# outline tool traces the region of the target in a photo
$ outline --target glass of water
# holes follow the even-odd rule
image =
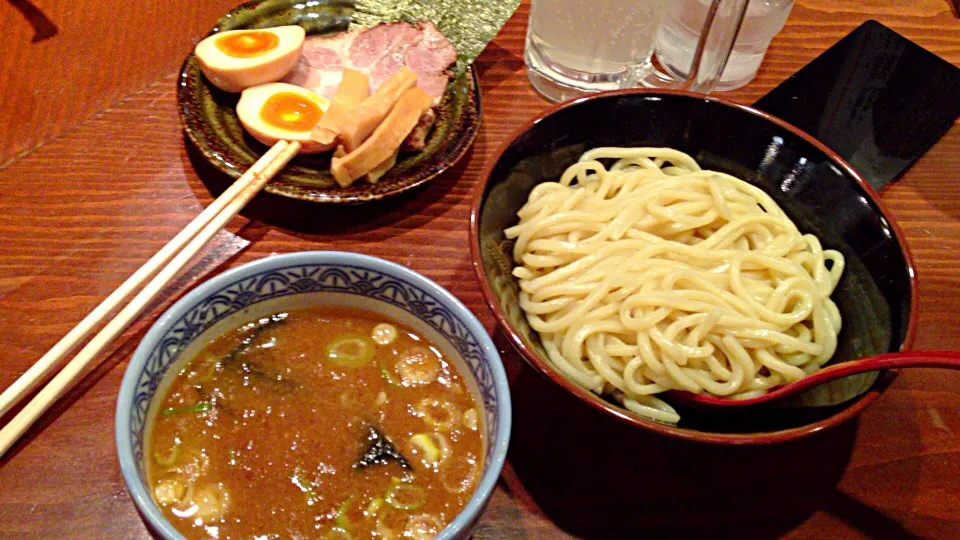
[[[732,90],[746,85],[755,77],[772,39],[783,27],[794,4],[794,0],[750,0],[741,28],[719,80],[713,88],[719,91]],[[713,0],[678,0],[671,3],[663,18],[655,42],[655,58],[671,76],[682,78],[690,72],[698,36]]]
[[[665,72],[657,68],[652,59],[656,39],[665,16],[679,0],[532,0],[525,50],[525,61],[531,83],[541,94],[555,101],[561,101],[592,92],[636,86],[663,88],[683,88],[699,92],[709,92],[720,77],[742,22],[749,0],[705,0],[709,5],[695,36],[691,68],[682,74]]]

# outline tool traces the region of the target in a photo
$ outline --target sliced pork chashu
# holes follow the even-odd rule
[[[434,106],[440,103],[450,78],[449,68],[456,60],[456,49],[431,21],[414,24],[396,22],[338,34],[308,37],[305,43],[300,60],[292,72],[285,78],[286,82],[307,88],[329,99],[333,97],[339,85],[345,67],[366,74],[369,78],[371,95],[385,81],[404,65],[417,75],[417,86],[434,98]],[[422,150],[425,146],[427,135],[437,117],[433,110],[428,110],[401,146],[405,150]]]

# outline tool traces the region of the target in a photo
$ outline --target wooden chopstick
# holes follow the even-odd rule
[[[71,330],[33,365],[0,395],[0,417],[4,416],[25,395],[44,382],[62,358],[69,353],[93,331],[97,324],[118,307],[122,301],[173,257],[178,252],[217,214],[224,209],[267,163],[273,162],[286,145],[286,142],[274,146],[241,177],[123,283]]]
[[[27,393],[43,382],[59,361],[82,341],[102,319],[115,309],[125,297],[152,275],[157,274],[140,291],[68,364],[6,425],[0,431],[0,457],[4,454],[19,438],[49,407],[75,384],[84,368],[135,319],[156,295],[186,264],[218,232],[299,152],[301,145],[297,142],[279,141],[219,197],[74,328],[0,396],[0,415],[8,411]]]

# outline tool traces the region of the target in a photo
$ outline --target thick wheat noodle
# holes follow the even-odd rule
[[[817,369],[834,354],[841,323],[839,312],[830,297],[843,271],[844,259],[838,251],[824,250],[816,236],[802,234],[768,194],[746,182],[723,173],[702,170],[690,155],[667,148],[598,148],[587,152],[556,181],[537,185],[518,214],[519,223],[504,232],[514,243],[515,274],[520,285],[520,305],[531,327],[538,332],[550,361],[566,376],[595,393],[610,395],[638,414],[674,424],[680,416],[656,394],[672,389],[743,398],[801,378]]]

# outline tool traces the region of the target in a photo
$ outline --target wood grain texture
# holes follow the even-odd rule
[[[515,429],[507,468],[476,533],[477,538],[593,538],[696,535],[793,538],[960,537],[960,374],[906,369],[883,398],[856,421],[795,443],[763,448],[721,448],[684,443],[629,430],[582,407],[531,371],[499,340],[512,381],[515,404]],[[0,384],[8,385],[77,321],[201,210],[225,184],[186,148],[175,111],[174,72],[191,41],[168,32],[163,39],[184,41],[132,61],[141,67],[89,73],[88,90],[65,89],[83,96],[83,105],[61,100],[34,123],[18,125],[45,145],[0,170]],[[373,254],[411,267],[451,290],[493,331],[493,323],[474,278],[467,248],[469,204],[485,161],[526,119],[549,106],[527,84],[522,52],[528,7],[527,2],[477,61],[485,116],[474,147],[457,167],[415,193],[379,204],[346,210],[328,209],[262,196],[230,226],[180,284],[172,288],[97,361],[87,377],[0,462],[0,537],[131,538],[146,536],[117,468],[113,436],[114,401],[127,360],[146,329],[171,301],[219,262],[216,271],[274,253],[314,249],[335,249]],[[960,348],[960,128],[956,127],[881,196],[907,236],[919,277],[920,316],[916,348]],[[960,25],[945,0],[890,2],[807,0],[798,3],[783,32],[775,40],[756,81],[729,97],[751,103],[868,18],[874,18],[960,66]],[[140,2],[119,11],[118,27],[150,27],[158,9],[178,13],[177,19],[214,18],[225,9],[178,0],[165,3]],[[38,4],[56,22],[62,14],[100,9],[93,0]],[[76,57],[66,48],[45,53],[49,65],[67,65]],[[2,56],[3,72],[30,77],[29,69]],[[0,96],[0,118],[12,118],[22,106]],[[139,34],[116,31],[119,43],[136,42]],[[0,148],[11,148],[10,130],[0,133]],[[9,31],[29,41],[31,30]],[[5,29],[8,5],[0,4]],[[250,243],[241,252],[238,237]]]
[[[0,18],[3,30],[0,34],[0,73],[5,74],[3,91],[0,95],[0,108],[5,114],[0,123],[0,166],[16,155],[29,151],[65,129],[177,68],[186,54],[226,11],[236,5],[236,0],[220,0],[197,2],[170,2],[161,0],[61,2],[50,0],[6,0],[0,3]],[[56,32],[39,35],[29,19],[39,17],[46,19]]]

